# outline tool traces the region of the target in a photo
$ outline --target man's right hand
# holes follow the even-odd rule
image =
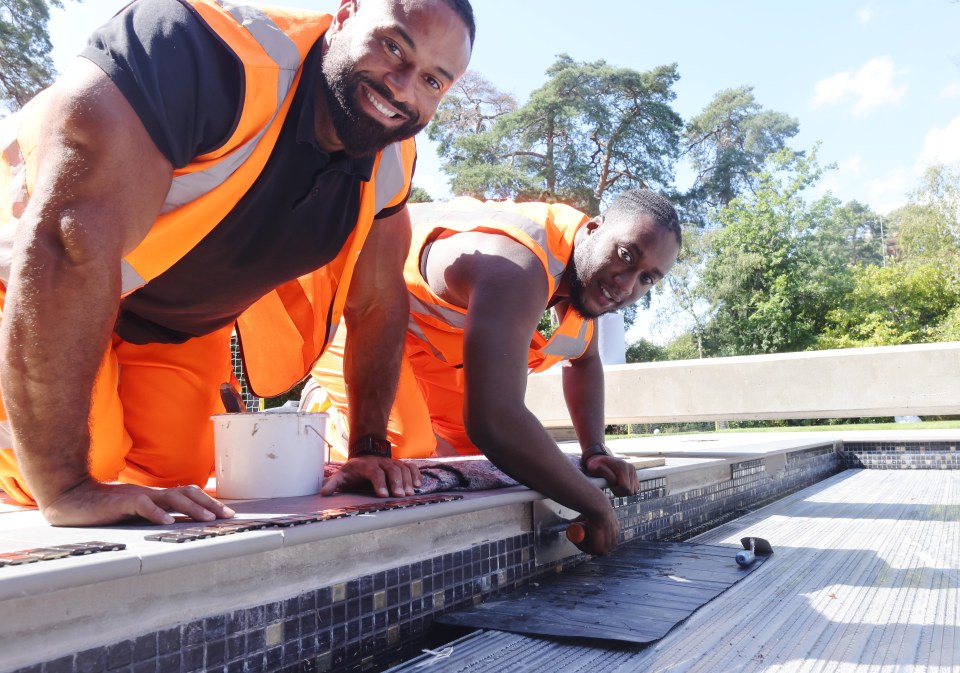
[[[233,518],[234,511],[210,496],[197,486],[185,486],[163,489],[118,483],[101,483],[91,480],[85,480],[40,509],[43,515],[51,525],[68,527],[101,526],[139,518],[158,525],[168,525],[175,522],[169,511],[180,512],[199,522],[211,521],[220,518]]]
[[[583,542],[575,545],[583,552],[594,555],[605,555],[617,547],[619,531],[619,522],[612,507],[608,507],[604,512],[592,516],[582,515],[574,520],[583,524],[586,530],[586,536]]]
[[[414,464],[404,461],[372,456],[361,456],[348,459],[336,474],[325,480],[320,495],[331,495],[337,491],[348,491],[371,486],[378,497],[402,497],[414,495],[414,488],[422,485],[419,470]]]

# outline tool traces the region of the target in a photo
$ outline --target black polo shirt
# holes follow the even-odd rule
[[[321,64],[320,40],[304,60],[302,77],[275,147],[261,175],[232,211],[195,247],[168,270],[122,300],[115,332],[131,343],[178,343],[231,324],[249,305],[280,284],[318,268],[334,259],[356,224],[362,183],[370,180],[373,158],[351,158],[340,152],[330,154],[317,147],[314,131],[314,91]],[[158,148],[177,168],[225,143],[239,119],[242,87],[240,63],[189,7],[175,0],[137,0],[95,33],[82,54],[105,71],[135,109]],[[403,204],[380,211],[376,217],[387,217],[401,209]]]

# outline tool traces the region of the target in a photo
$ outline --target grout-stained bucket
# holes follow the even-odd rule
[[[324,433],[328,414],[320,412],[305,413],[291,412],[247,413],[219,414],[211,417],[214,424],[216,496],[227,499],[250,499],[299,496],[316,494],[322,488],[325,450]]]

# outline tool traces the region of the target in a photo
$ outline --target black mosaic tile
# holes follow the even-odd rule
[[[74,667],[74,655],[69,655],[43,664],[43,673],[73,673]]]
[[[106,667],[106,647],[99,647],[77,653],[74,662],[74,669],[76,673],[102,673]]]
[[[157,659],[159,671],[166,672],[180,671],[182,663],[182,653],[179,651],[163,655],[162,655]]]
[[[131,673],[165,673],[159,667],[159,663],[157,659],[151,659],[143,661],[135,662],[131,668]]]
[[[133,641],[123,641],[106,647],[105,667],[107,671],[113,671],[119,668],[129,666],[133,660]]]
[[[133,661],[136,663],[155,660],[158,653],[157,644],[158,642],[157,633],[150,633],[139,637],[134,640],[133,649]]]

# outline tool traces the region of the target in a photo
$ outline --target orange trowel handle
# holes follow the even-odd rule
[[[586,529],[582,523],[576,522],[571,522],[566,530],[566,536],[569,541],[574,544],[579,544],[583,543],[587,536]]]

